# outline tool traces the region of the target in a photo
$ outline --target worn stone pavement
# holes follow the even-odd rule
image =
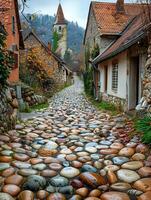
[[[42,111],[36,115],[24,120],[21,124],[16,125],[16,129],[4,134],[0,136],[0,200],[12,200],[16,199],[21,200],[81,200],[85,199],[90,200],[151,200],[151,157],[148,147],[140,143],[139,138],[135,137],[130,140],[122,140],[122,136],[127,132],[131,130],[131,122],[127,121],[124,116],[111,117],[108,113],[98,111],[87,101],[83,94],[83,84],[76,76],[74,85],[65,89],[54,96],[50,101],[50,105],[48,109]]]

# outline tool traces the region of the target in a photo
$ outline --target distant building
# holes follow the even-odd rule
[[[99,49],[98,55],[94,58],[90,57],[90,62],[89,67],[92,67],[93,71],[93,84],[94,94],[95,98],[115,104],[118,107],[126,111],[135,109],[142,97],[143,89],[143,79],[144,69],[147,57],[147,38],[144,29],[143,18],[142,13],[143,9],[141,4],[124,3],[124,0],[117,0],[117,3],[101,2],[91,2],[89,13],[86,31],[84,40],[85,50],[89,49],[91,57],[94,48],[98,45]]]
[[[63,11],[61,4],[59,4],[58,8],[55,22],[53,26],[53,43],[57,43],[57,47],[54,49],[55,53],[56,53],[60,56],[62,57],[60,58],[64,58],[65,53],[67,49],[67,21],[65,19]]]
[[[6,46],[7,44],[7,49],[11,52],[13,57],[14,57],[15,63],[10,74],[9,80],[8,81],[12,84],[14,84],[18,82],[19,80],[19,49],[24,47],[21,31],[21,27],[19,15],[18,6],[18,1],[16,0],[4,0],[6,1],[0,0],[0,21],[4,27],[6,31],[7,35]]]

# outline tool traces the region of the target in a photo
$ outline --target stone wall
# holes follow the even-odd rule
[[[138,113],[142,113],[142,112],[146,114],[147,112],[151,117],[151,44],[148,49],[148,59],[146,63],[144,71],[143,84],[143,96],[141,100],[136,108],[136,109]]]
[[[17,119],[18,107],[18,102],[16,97],[16,93],[14,89],[12,88],[8,88],[4,90],[4,88],[0,93],[0,135],[3,131],[4,132],[7,130],[14,128]]]
[[[126,111],[127,107],[127,103],[126,100],[118,97],[102,93],[101,94],[101,100],[102,100],[109,103],[113,104],[117,109],[122,111]]]

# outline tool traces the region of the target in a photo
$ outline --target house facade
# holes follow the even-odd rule
[[[7,48],[11,53],[14,58],[15,63],[10,74],[9,79],[10,84],[16,84],[19,80],[19,49],[22,48],[23,50],[24,46],[23,41],[21,33],[21,27],[19,15],[18,6],[18,1],[16,0],[4,0],[6,1],[0,0],[0,20],[1,22],[4,26],[7,33],[7,38],[6,42]]]
[[[31,50],[35,50],[35,51],[41,62],[45,63],[45,67],[44,69],[50,79],[52,79],[55,86],[57,86],[62,85],[69,81],[71,73],[73,73],[66,67],[66,63],[61,59],[56,54],[51,51],[51,46],[49,43],[47,47],[36,34],[36,33],[29,29],[30,30],[25,31],[23,34],[25,48],[26,49],[21,52],[21,56],[22,58],[20,63],[23,68],[25,67],[26,60],[28,55],[28,52]]]
[[[142,18],[140,15],[142,9],[141,5],[135,4],[124,4],[125,1],[119,0],[115,3],[91,3],[86,33],[85,34],[85,41],[84,39],[85,48],[88,48],[88,45],[95,46],[94,42],[98,42],[100,51],[98,56],[91,61],[90,67],[94,68],[93,69],[94,91],[95,98],[115,104],[119,108],[125,111],[132,110],[137,106],[140,101],[142,97],[143,89],[143,85],[144,67],[146,62],[147,56],[147,39],[145,34],[143,30],[143,23]],[[95,26],[94,31],[91,24],[91,20],[95,20],[97,26]],[[91,30],[91,31],[95,33],[91,35],[89,32]],[[99,35],[98,29],[101,33]],[[91,44],[86,45],[91,42]]]

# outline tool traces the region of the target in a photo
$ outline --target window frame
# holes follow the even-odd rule
[[[118,83],[119,85],[118,81],[119,69],[118,71],[119,68],[117,60],[116,62],[115,60],[112,64],[112,91],[115,93],[119,92],[118,91]]]

